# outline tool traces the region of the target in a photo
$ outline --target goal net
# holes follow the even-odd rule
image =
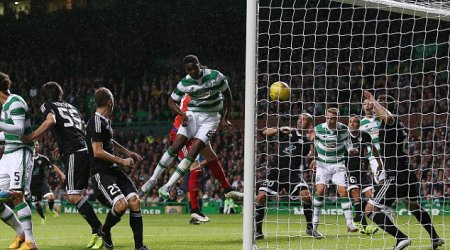
[[[317,239],[307,234],[307,223],[304,215],[306,202],[301,201],[298,190],[291,194],[299,179],[283,177],[280,172],[290,167],[281,157],[280,146],[283,142],[280,136],[281,127],[296,128],[299,115],[306,112],[313,117],[313,126],[324,123],[326,110],[333,107],[338,109],[340,115],[338,121],[347,125],[350,115],[365,116],[363,90],[369,90],[376,98],[381,95],[392,95],[398,104],[395,114],[407,129],[409,145],[407,149],[411,168],[418,176],[419,204],[428,211],[439,236],[450,244],[450,139],[449,119],[450,19],[450,3],[445,0],[290,0],[259,0],[256,9],[256,39],[255,58],[246,59],[256,61],[252,72],[247,69],[247,74],[254,75],[256,86],[254,93],[247,93],[246,98],[256,95],[255,102],[247,100],[246,105],[251,104],[255,114],[245,113],[254,126],[254,130],[250,130],[254,144],[247,144],[246,154],[252,154],[253,171],[245,174],[246,198],[253,197],[251,206],[253,218],[244,217],[244,236],[253,235],[252,239],[244,239],[244,250],[251,246],[258,249],[389,249],[395,245],[395,239],[381,229],[374,234],[348,233],[345,217],[345,200],[340,199],[335,184],[328,184],[326,189],[320,215],[319,230],[323,238]],[[400,200],[387,209],[394,222],[412,241],[411,249],[430,249],[432,244],[427,232]],[[314,197],[315,174],[309,167],[311,157],[303,157],[301,163],[291,167],[301,170],[300,174],[308,185],[310,193]],[[286,82],[292,92],[288,101],[271,100],[269,94],[271,84],[278,81]],[[373,178],[368,161],[363,160],[361,165],[364,177]],[[268,185],[265,180],[274,181],[276,185],[270,190],[262,188]],[[279,180],[274,179],[273,170],[278,171]],[[261,191],[265,191],[266,199],[260,199]],[[252,49],[250,40],[247,44],[247,52]],[[378,228],[371,220],[367,218],[368,224]],[[258,235],[258,223],[262,232],[263,236]],[[270,134],[268,128],[274,128],[276,132]],[[248,187],[252,188],[252,197],[248,193]],[[350,209],[355,213],[355,201]],[[291,141],[291,150],[296,144]],[[265,214],[260,222],[262,210]]]

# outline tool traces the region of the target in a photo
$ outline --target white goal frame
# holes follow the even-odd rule
[[[246,23],[246,38],[245,97],[245,116],[244,139],[244,193],[243,216],[243,250],[257,249],[254,243],[253,234],[255,190],[254,192],[255,180],[255,142],[256,110],[256,85],[257,87],[256,76],[258,71],[257,64],[258,57],[257,53],[258,35],[258,0],[247,0]],[[370,8],[375,8],[381,10],[414,16],[418,16],[423,17],[441,20],[450,21],[450,9],[434,8],[433,6],[417,5],[410,2],[414,0],[329,0],[335,2]]]

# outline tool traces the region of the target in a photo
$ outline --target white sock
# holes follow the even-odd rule
[[[193,160],[189,157],[185,157],[179,164],[176,170],[171,177],[168,182],[165,186],[169,188],[173,186],[178,180],[179,178],[183,176],[186,170],[189,169],[193,162]]]
[[[33,234],[33,228],[31,219],[32,215],[31,210],[27,203],[26,202],[22,202],[16,206],[17,213],[19,221],[25,233],[25,239],[34,243],[35,241]]]
[[[321,210],[323,206],[323,197],[314,197],[313,203],[314,207],[313,212],[313,217],[312,221],[313,225],[313,229],[316,230],[318,226],[319,223]]]
[[[353,222],[352,205],[350,199],[346,198],[342,198],[341,201],[341,206],[344,212],[344,214],[346,221],[347,227],[354,227]]]
[[[160,176],[165,170],[170,163],[172,162],[175,157],[170,148],[163,154],[163,155],[160,160],[151,177],[150,180],[157,180]]]
[[[16,216],[11,208],[4,204],[1,204],[0,207],[0,218],[8,225],[13,229],[14,229],[17,235],[23,235],[25,234],[23,229],[22,226],[18,220]]]

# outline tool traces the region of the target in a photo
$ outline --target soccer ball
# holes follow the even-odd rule
[[[270,86],[270,96],[271,100],[276,101],[285,101],[289,100],[290,96],[290,90],[289,86],[285,83],[280,81],[277,81]]]

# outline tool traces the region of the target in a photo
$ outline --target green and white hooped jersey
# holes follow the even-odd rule
[[[374,117],[369,118],[365,117],[360,121],[360,131],[364,131],[369,133],[372,139],[372,142],[379,152],[381,154],[380,140],[379,135],[381,120]],[[368,153],[369,159],[373,158],[374,157],[373,152],[369,146],[368,149]]]
[[[334,163],[343,162],[345,159],[348,146],[349,142],[349,134],[347,126],[339,122],[338,122],[335,130],[330,130],[326,123],[318,124],[315,128],[315,140],[314,142],[317,154],[317,161],[325,163]]]
[[[179,82],[170,97],[177,102],[181,100],[186,93],[192,98],[188,105],[188,111],[197,112],[221,112],[223,108],[223,92],[228,89],[228,82],[225,76],[218,71],[210,69],[202,69],[202,76],[198,79],[193,79],[188,75]]]
[[[30,117],[29,110],[28,106],[24,99],[19,95],[11,94],[7,99],[5,103],[1,112],[1,122],[8,124],[14,124],[13,117],[24,117],[25,121],[24,135],[29,135],[32,133]],[[33,143],[23,143],[20,139],[21,135],[17,135],[9,134],[5,132],[5,154],[10,153],[16,150],[21,148],[25,148],[29,149],[33,151],[34,149]]]

